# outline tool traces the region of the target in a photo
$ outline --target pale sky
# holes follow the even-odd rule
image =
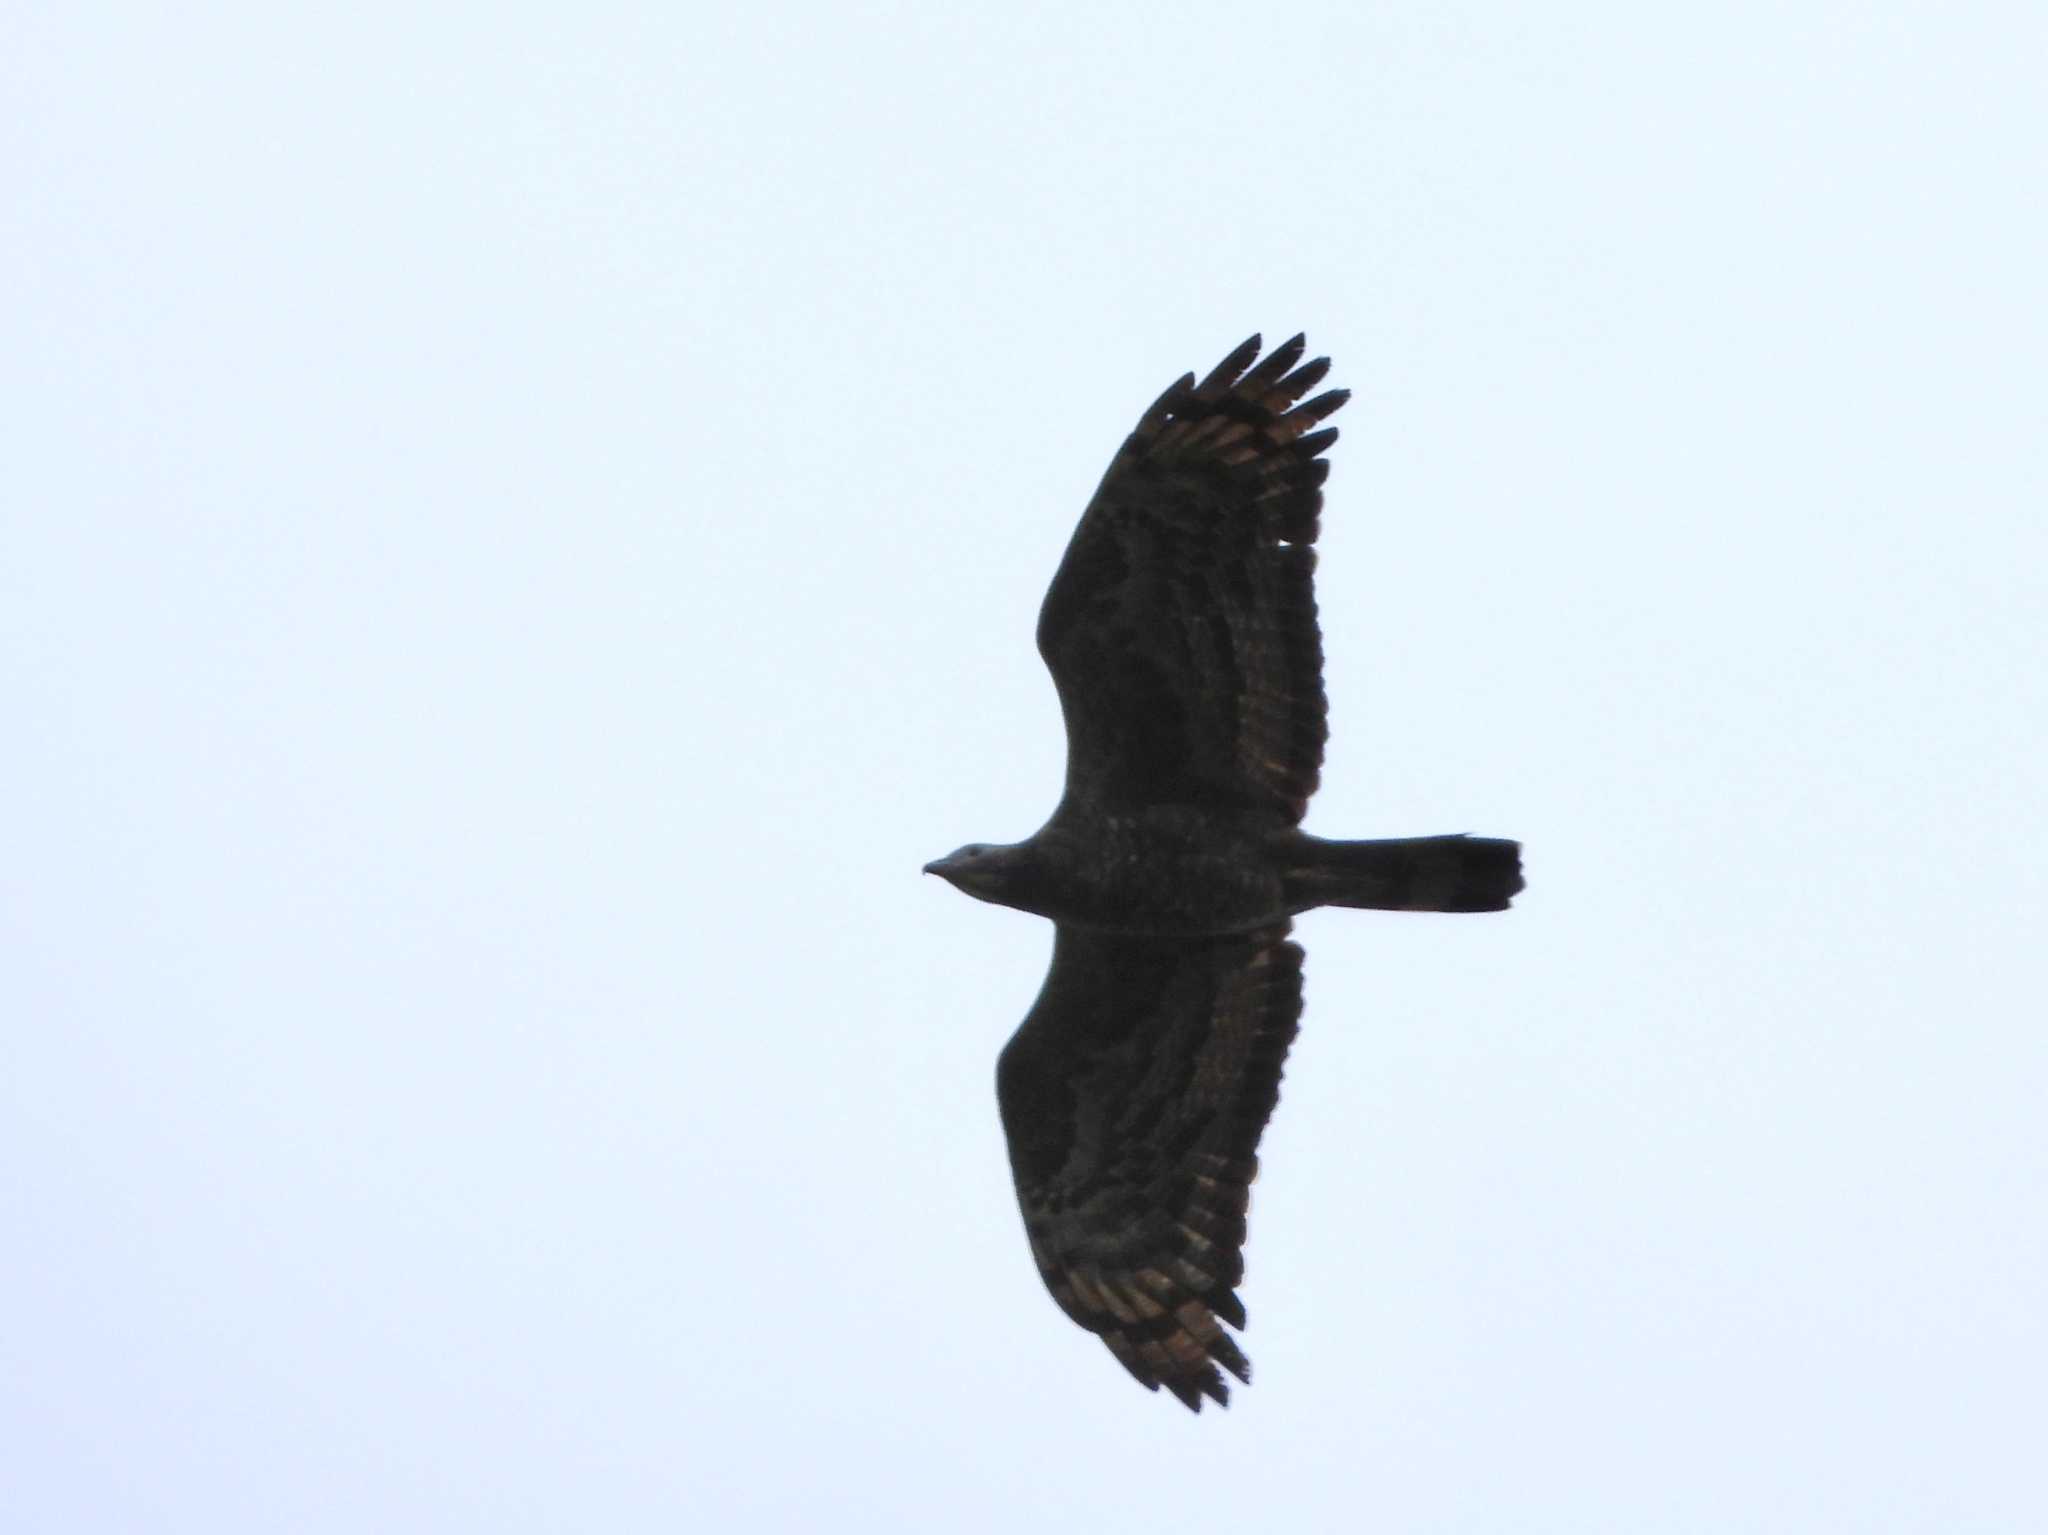
[[[19,7],[2,52],[0,786],[0,1511],[20,1531],[1256,1530],[1598,1532],[2026,1531],[2048,1527],[2045,932],[2048,928],[2048,460],[2045,22],[2038,6],[1770,5],[585,8]],[[1031,624],[1074,519],[1140,408],[1254,330],[1307,333],[1354,394],[1332,462],[1320,580],[1334,737],[1309,829],[1348,837],[1470,831],[1524,839],[1530,890],[1504,918],[1321,913],[1301,921],[1309,1004],[1262,1157],[1243,1286],[1256,1384],[1200,1419],[1138,1388],[1042,1291],[1015,1212],[993,1098],[994,1058],[1040,984],[1051,930],[918,876],[953,845],[1027,835],[1056,800],[1064,742]]]

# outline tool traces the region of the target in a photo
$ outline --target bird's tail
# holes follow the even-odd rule
[[[1302,836],[1303,856],[1289,881],[1294,909],[1328,906],[1406,911],[1471,912],[1504,910],[1523,887],[1519,842],[1454,834],[1419,838],[1355,841],[1332,841]]]

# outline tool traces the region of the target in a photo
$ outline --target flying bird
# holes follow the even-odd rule
[[[1227,1329],[1247,1325],[1239,1296],[1250,1182],[1302,1005],[1301,948],[1287,938],[1294,915],[1321,906],[1436,912],[1502,911],[1523,886],[1517,842],[1459,835],[1371,841],[1325,841],[1298,828],[1319,779],[1327,733],[1321,645],[1311,576],[1332,429],[1318,426],[1348,399],[1343,389],[1308,396],[1330,368],[1298,335],[1264,356],[1254,335],[1202,379],[1182,376],[1141,415],[1086,509],[1042,604],[1036,639],[1060,697],[1068,743],[1065,793],[1046,825],[1018,844],[970,844],[924,867],[973,897],[1048,917],[1057,925],[1051,967],[1035,1004],[999,1057],[996,1088],[1017,1194],[1036,1267],[1059,1306],[1150,1390],[1165,1388],[1192,1410],[1229,1400],[1223,1370],[1248,1384],[1250,1364]]]

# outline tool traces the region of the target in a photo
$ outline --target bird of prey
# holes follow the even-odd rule
[[[1053,919],[1053,961],[1039,997],[998,1060],[998,1102],[1030,1248],[1053,1299],[1148,1389],[1166,1388],[1190,1409],[1229,1399],[1219,1366],[1248,1383],[1249,1363],[1225,1328],[1247,1325],[1239,1296],[1250,1181],[1301,1009],[1301,947],[1287,939],[1294,915],[1321,906],[1448,912],[1500,911],[1523,886],[1517,842],[1457,835],[1374,841],[1328,841],[1298,829],[1319,777],[1328,729],[1312,571],[1332,428],[1317,429],[1348,397],[1342,389],[1304,398],[1329,370],[1298,334],[1263,358],[1254,335],[1201,380],[1182,376],[1141,415],[1086,509],[1042,604],[1036,640],[1058,690],[1068,741],[1065,793],[1048,822],[1025,842],[967,845],[925,867],[969,895]]]

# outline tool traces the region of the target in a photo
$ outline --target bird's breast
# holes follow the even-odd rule
[[[1064,871],[1052,892],[1056,908],[1046,913],[1060,921],[1099,930],[1160,936],[1192,936],[1247,931],[1284,918],[1284,895],[1272,829],[1237,818],[1178,806],[1057,821],[1046,832],[1065,852],[1056,862]]]

